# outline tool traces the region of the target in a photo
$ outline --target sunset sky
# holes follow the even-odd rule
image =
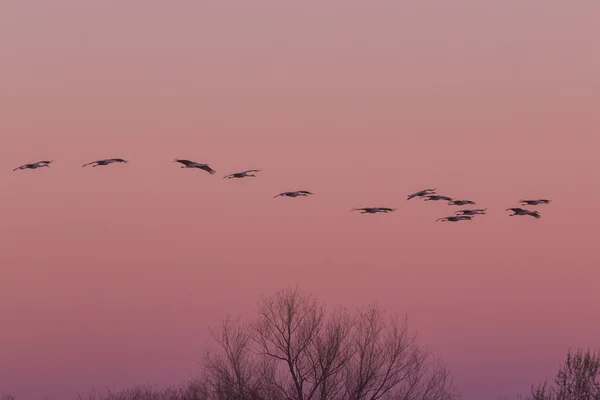
[[[390,313],[407,314],[412,328],[453,373],[465,400],[492,399],[521,392],[553,375],[570,347],[600,348],[600,254],[598,250],[600,113],[600,2],[548,0],[362,1],[109,0],[2,0],[0,14],[0,392],[15,392],[20,400],[66,400],[93,389],[119,389],[145,383],[176,384],[198,373],[203,351],[210,342],[208,329],[229,314],[250,317],[260,296],[290,285],[316,295],[330,306],[356,307],[375,301]],[[431,186],[444,195],[475,200],[489,214],[464,223],[433,223],[457,210],[442,202],[405,201],[408,194]],[[550,198],[553,203],[536,207],[543,218],[507,217],[520,198]],[[218,174],[182,169],[172,159],[185,158],[208,163]],[[361,215],[348,210],[368,206],[398,207],[392,214]],[[85,162],[111,157],[124,157],[129,163],[82,169]],[[222,180],[223,175],[251,168],[261,168],[257,178]],[[54,159],[51,168],[11,172],[19,164]],[[301,188],[316,193],[309,198],[271,198],[278,193]]]

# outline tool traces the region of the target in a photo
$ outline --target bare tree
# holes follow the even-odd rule
[[[354,344],[353,358],[347,369],[346,392],[343,397],[352,400],[400,399],[405,400],[444,400],[457,398],[449,372],[424,349],[417,345],[417,335],[409,332],[406,316],[401,324],[397,317],[390,317],[388,323],[379,309],[374,305],[358,311],[353,338]]]
[[[569,351],[565,362],[559,369],[554,381],[555,386],[549,388],[546,381],[534,388],[532,386],[532,400],[600,400],[600,354],[588,350],[584,353],[579,349],[574,355]]]
[[[305,295],[296,290],[282,290],[274,296],[269,298],[263,297],[259,304],[258,317],[252,324],[252,336],[259,349],[259,354],[282,362],[289,373],[291,383],[272,382],[280,391],[285,398],[303,400],[312,398],[320,384],[319,378],[314,376],[314,370],[311,366],[310,350],[318,340],[321,333],[324,315],[324,308],[315,297]]]
[[[238,320],[233,321],[228,316],[219,327],[210,330],[212,336],[223,351],[218,354],[210,349],[206,351],[204,367],[204,384],[208,386],[214,398],[220,399],[243,400],[258,400],[271,398],[265,388],[265,384],[273,379],[274,367],[272,360],[267,358],[258,358],[254,357],[251,349],[252,341],[249,330],[246,325]]]
[[[287,288],[270,297],[264,297],[258,302],[258,316],[247,324],[227,319],[217,334],[213,334],[222,351],[219,356],[213,353],[205,359],[212,393],[228,388],[218,399],[346,400],[451,400],[458,397],[448,370],[425,349],[416,344],[416,335],[409,332],[406,317],[402,322],[393,317],[388,320],[374,304],[352,315],[342,307],[328,313],[323,304],[314,297],[293,289]]]

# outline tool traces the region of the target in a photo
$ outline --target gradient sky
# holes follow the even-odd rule
[[[453,372],[466,400],[492,399],[521,392],[554,373],[569,347],[600,347],[600,314],[597,291],[600,274],[597,153],[600,145],[599,1],[379,1],[158,1],[4,0],[0,6],[0,215],[0,391],[15,392],[22,399],[65,399],[94,388],[122,388],[145,383],[172,384],[198,373],[202,351],[210,341],[207,328],[228,314],[250,316],[259,296],[292,284],[319,296],[326,304],[353,307],[376,301],[388,311],[408,315],[412,327]],[[435,224],[434,219],[450,214],[447,204],[405,200],[407,194],[429,186],[448,196],[473,199],[490,213],[469,223]],[[538,207],[544,218],[508,217],[506,211],[521,198],[551,198],[553,204]],[[175,157],[208,162],[218,173],[181,169],[170,161]],[[118,156],[131,162],[100,168],[80,168],[84,162]],[[399,207],[394,214],[360,215],[348,209],[367,206]],[[222,180],[223,174],[261,167],[258,179]],[[57,160],[51,168],[11,172],[16,166],[43,159]],[[278,192],[299,189],[313,190],[314,197],[271,200]]]

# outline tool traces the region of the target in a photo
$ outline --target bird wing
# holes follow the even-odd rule
[[[23,165],[18,167],[14,169],[13,168],[13,172],[17,170],[19,170],[27,168],[30,164],[25,164]]]
[[[208,172],[212,175],[216,173],[216,171],[211,168],[206,164],[203,164],[198,167],[199,168]]]
[[[98,163],[101,161],[92,161],[94,162],[90,162],[86,164],[82,165],[82,167],[84,167],[88,165],[95,164],[93,163]]]
[[[252,172],[258,172],[262,170],[259,169],[250,169],[252,170],[247,170],[240,173],[244,174]]]
[[[422,190],[411,194],[407,196],[407,200],[409,200],[415,197],[421,196],[427,194],[427,190]]]
[[[174,162],[177,162],[187,166],[194,164],[196,163],[194,162],[189,160],[181,159],[175,159]]]

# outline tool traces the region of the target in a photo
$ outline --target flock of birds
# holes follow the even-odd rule
[[[460,206],[475,205],[475,201],[455,199],[438,194],[435,188],[421,190],[412,194],[408,195],[407,200],[419,197],[424,199],[424,201],[446,201],[449,205]],[[450,222],[469,221],[477,215],[485,215],[487,208],[481,209],[468,208],[456,211],[453,215],[438,219],[435,221]],[[182,164],[182,168],[194,168],[203,170],[213,175],[217,172],[207,164],[201,163],[184,159],[176,159],[172,162]],[[505,210],[513,212],[508,216],[530,216],[537,219],[541,218],[541,214],[537,211],[530,210],[519,207],[512,207]],[[365,207],[363,208],[352,208],[351,211],[358,211],[362,214],[389,213],[395,211],[395,208],[379,207]],[[92,167],[105,166],[115,163],[128,163],[128,161],[120,158],[110,158],[88,162],[81,167],[92,165]],[[260,171],[260,169],[253,169],[244,171],[237,172],[224,176],[223,179],[237,179],[249,177],[256,177],[255,173]],[[49,161],[40,161],[22,165],[12,171],[49,167],[53,160]],[[283,192],[272,198],[283,197],[303,197],[315,194],[306,190],[291,191]],[[536,206],[542,204],[549,204],[552,200],[544,199],[540,199],[526,200],[522,199],[518,202],[523,206]]]
[[[459,200],[437,194],[434,187],[434,189],[425,189],[407,196],[407,200],[417,197],[423,197],[425,201],[447,201],[449,205],[462,206],[477,204],[471,200]],[[437,219],[436,221],[448,222],[469,221],[476,215],[485,215],[487,208],[481,209],[476,209],[470,208],[468,209],[462,209],[455,212],[455,215]],[[534,211],[518,207],[512,207],[505,210],[513,212],[508,216],[530,216],[537,219],[541,218],[541,214],[537,211]],[[544,199],[536,199],[528,200],[522,199],[518,202],[524,206],[534,206],[542,204],[549,204],[552,200]],[[392,211],[395,209],[383,209],[389,211],[383,211],[386,212]]]

